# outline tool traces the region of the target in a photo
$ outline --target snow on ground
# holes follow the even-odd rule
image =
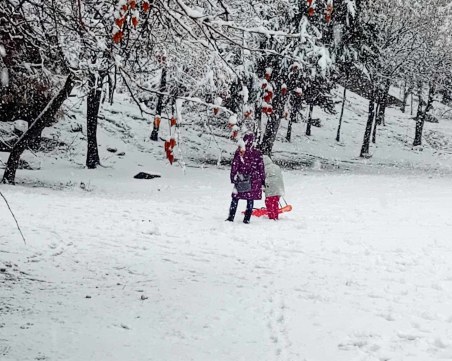
[[[411,150],[413,121],[396,109],[388,109],[387,127],[381,127],[377,145],[372,147],[373,158],[364,160],[358,158],[364,127],[366,102],[350,93],[340,144],[334,141],[337,117],[317,113],[325,126],[313,129],[313,137],[303,136],[304,123],[295,124],[293,143],[283,142],[285,123],[275,147],[275,159],[306,170],[285,171],[287,199],[295,209],[277,222],[254,218],[249,226],[242,223],[240,215],[233,224],[224,222],[231,194],[227,166],[213,167],[220,155],[226,161],[235,146],[223,136],[227,131],[183,125],[181,147],[177,150],[178,164],[172,167],[161,161],[164,157],[162,144],[148,141],[150,121],[142,118],[133,107],[123,102],[102,109],[99,138],[102,167],[94,171],[84,169],[85,133],[76,131],[76,124],[83,124],[84,108],[74,102],[67,111],[73,118],[45,131],[45,135],[66,143],[48,153],[28,152],[24,157],[36,170],[18,170],[18,186],[0,186],[15,212],[28,242],[24,246],[5,205],[0,203],[0,359],[8,361],[31,360],[159,361],[284,360],[292,361],[419,360],[452,359],[452,245],[449,238],[452,233],[451,142],[452,120],[444,115],[438,124],[426,124],[424,148]],[[162,178],[146,181],[131,178],[141,170],[160,174]],[[437,112],[448,113],[448,108],[437,106]],[[6,153],[0,153],[0,160],[6,161]]]
[[[431,360],[452,358],[452,252],[451,235],[452,190],[449,177],[367,175],[307,173],[286,173],[288,199],[295,209],[278,222],[255,218],[250,225],[243,225],[240,214],[233,224],[225,222],[230,188],[226,171],[189,169],[186,175],[165,173],[164,178],[139,182],[117,172],[113,183],[108,170],[101,170],[89,189],[67,186],[63,189],[25,186],[2,186],[1,190],[10,201],[27,239],[27,245],[23,244],[5,207],[0,207],[0,263],[5,269],[0,275],[0,354],[3,360],[175,360],[317,360]],[[85,179],[87,171],[78,170],[66,177]]]

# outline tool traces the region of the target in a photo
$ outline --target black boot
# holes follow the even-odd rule
[[[238,203],[238,199],[232,198],[230,207],[229,211],[229,215],[226,221],[233,222],[234,220],[235,215],[237,210]]]
[[[243,222],[243,223],[248,224],[250,223],[250,219],[252,214],[254,203],[254,201],[252,200],[248,200],[247,203],[247,207],[245,212],[245,216]]]
[[[245,213],[245,217],[244,218],[243,223],[248,224],[250,223],[250,220],[252,211],[248,211],[248,209]]]

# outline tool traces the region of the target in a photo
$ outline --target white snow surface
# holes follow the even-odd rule
[[[364,128],[365,103],[352,93],[347,104],[341,144],[334,142],[336,118],[315,112],[325,126],[314,129],[310,138],[303,135],[304,123],[294,124],[293,143],[283,142],[285,124],[275,146],[275,159],[284,162],[312,160],[311,169],[284,170],[287,198],[294,211],[284,214],[278,222],[254,218],[249,226],[242,223],[242,203],[234,223],[225,222],[232,188],[229,182],[228,166],[212,167],[211,158],[230,157],[236,146],[217,133],[181,126],[181,140],[176,150],[177,166],[170,167],[164,160],[163,144],[148,142],[150,119],[143,119],[124,102],[102,110],[99,133],[100,154],[103,166],[95,170],[84,169],[85,133],[69,132],[71,126],[83,123],[85,108],[73,104],[68,109],[76,118],[46,130],[44,135],[62,140],[67,144],[47,153],[26,153],[24,157],[36,170],[18,170],[18,186],[0,185],[22,228],[28,244],[23,243],[5,204],[0,202],[0,361],[50,360],[137,361],[223,361],[359,361],[423,361],[452,359],[452,252],[451,121],[444,116],[438,124],[426,124],[424,150],[411,150],[409,132],[414,131],[413,121],[393,108],[388,110],[387,127],[382,127],[371,159],[363,160],[357,157]],[[149,181],[132,179],[140,170],[163,176]],[[6,161],[6,153],[0,153],[0,160]],[[438,105],[437,114],[447,112]],[[192,121],[184,114],[184,123]]]
[[[185,176],[165,172],[164,177],[149,181],[128,179],[105,169],[84,190],[77,186],[62,189],[2,186],[1,190],[10,201],[28,242],[23,244],[5,206],[0,207],[0,265],[6,270],[1,273],[0,352],[3,360],[298,360],[431,360],[452,358],[452,245],[449,238],[452,233],[452,190],[449,179],[417,176],[286,174],[287,199],[295,209],[276,222],[253,218],[250,225],[243,224],[239,213],[234,223],[225,222],[231,188],[225,171],[195,169]],[[77,182],[88,174],[86,170],[71,176]]]

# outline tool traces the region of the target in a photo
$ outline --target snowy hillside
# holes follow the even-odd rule
[[[234,223],[225,222],[231,189],[227,165],[215,166],[221,148],[226,150],[221,158],[226,162],[236,145],[222,136],[213,137],[192,125],[181,128],[182,144],[175,156],[188,166],[169,166],[164,160],[162,144],[148,141],[150,123],[141,117],[133,105],[124,101],[102,110],[100,146],[103,167],[96,170],[84,169],[84,136],[75,125],[83,123],[84,108],[74,102],[67,111],[76,117],[45,130],[48,137],[55,134],[66,144],[47,153],[27,153],[26,160],[39,170],[18,170],[19,186],[0,186],[16,214],[28,244],[23,244],[5,205],[0,207],[0,356],[4,361],[55,360],[255,361],[268,360],[305,361],[396,360],[423,361],[452,358],[452,289],[451,200],[450,173],[452,121],[445,118],[438,124],[426,124],[426,144],[422,151],[410,149],[414,122],[395,109],[389,109],[386,128],[382,127],[371,159],[358,159],[367,103],[355,94],[347,104],[342,143],[334,142],[337,116],[313,115],[322,119],[323,128],[314,128],[312,137],[303,136],[304,124],[295,124],[294,143],[283,142],[284,126],[275,148],[276,159],[299,169],[285,171],[287,200],[295,208],[278,222],[254,218],[250,225],[244,225],[239,214]],[[136,180],[131,177],[139,171],[158,173],[163,177],[151,180]],[[187,133],[199,133],[199,142],[190,142]]]
[[[434,114],[441,120],[439,124],[425,123],[424,146],[413,151],[412,143],[414,135],[414,121],[409,113],[404,114],[398,109],[389,107],[387,112],[386,127],[379,127],[376,145],[371,146],[372,159],[363,160],[358,157],[363,137],[369,101],[353,93],[348,92],[340,143],[335,142],[342,91],[340,87],[336,92],[336,115],[326,114],[318,108],[314,110],[313,118],[318,118],[322,124],[321,128],[312,127],[312,136],[305,136],[306,123],[301,122],[293,125],[292,143],[286,142],[287,120],[282,123],[274,150],[274,158],[285,168],[306,169],[319,167],[329,170],[337,169],[343,171],[352,170],[380,172],[382,168],[399,168],[409,170],[428,170],[448,173],[452,171],[452,115],[449,108],[439,103],[435,103]],[[182,162],[192,166],[207,165],[217,165],[219,160],[228,165],[236,146],[228,137],[230,133],[226,127],[226,121],[214,117],[210,114],[189,114],[183,118],[185,124],[181,128],[181,143],[176,155]],[[110,107],[106,106],[103,111],[106,120],[102,122],[103,129],[110,134],[120,131],[123,142],[138,142],[139,149],[164,159],[163,144],[148,141],[151,120],[141,118],[134,104],[126,105],[121,103]],[[161,137],[165,139],[169,127],[162,125]],[[199,118],[203,119],[207,127],[199,125]]]
[[[314,110],[313,118],[318,118],[323,126],[312,128],[312,136],[305,136],[306,123],[300,122],[293,125],[292,143],[286,142],[287,122],[283,120],[274,149],[274,159],[285,168],[290,169],[339,171],[344,172],[352,171],[377,173],[386,172],[427,171],[442,174],[452,172],[452,114],[450,108],[436,102],[433,113],[439,119],[439,123],[425,123],[423,146],[413,150],[412,143],[414,135],[414,122],[407,106],[407,113],[403,114],[398,108],[388,107],[385,125],[378,128],[377,143],[371,145],[371,159],[363,159],[358,157],[363,137],[369,101],[353,93],[348,92],[340,143],[335,141],[342,91],[339,87],[336,91],[336,109],[338,114],[332,115],[326,114],[318,108]],[[163,121],[160,134],[162,142],[153,142],[149,140],[151,119],[141,115],[135,104],[130,100],[120,96],[112,106],[105,102],[101,110],[99,136],[99,146],[102,165],[108,168],[116,168],[134,162],[136,167],[131,172],[142,170],[147,161],[162,160],[154,171],[168,167],[163,150],[163,139],[166,139],[169,127]],[[230,133],[226,126],[226,120],[216,118],[211,114],[187,113],[180,128],[179,144],[176,150],[177,167],[214,167],[220,165],[227,168],[236,146],[228,137]],[[69,116],[44,132],[44,136],[57,139],[64,144],[47,154],[29,153],[24,156],[33,168],[42,168],[45,177],[45,168],[79,168],[84,166],[86,135],[85,125],[86,105],[72,98],[67,107],[66,112]],[[40,171],[19,171],[18,180],[31,177]],[[6,161],[6,153],[0,153],[0,160]],[[130,156],[138,150],[139,154],[138,158]],[[86,172],[93,175],[97,172]],[[108,149],[117,151],[112,153]]]

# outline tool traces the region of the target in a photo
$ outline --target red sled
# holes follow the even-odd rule
[[[263,207],[263,208],[258,209],[260,208],[253,209],[252,214],[252,216],[258,217],[267,216],[268,214],[268,213],[267,209]],[[280,214],[292,211],[292,206],[288,204],[283,207],[280,207],[278,210],[278,214]],[[242,212],[243,215],[246,212]]]

